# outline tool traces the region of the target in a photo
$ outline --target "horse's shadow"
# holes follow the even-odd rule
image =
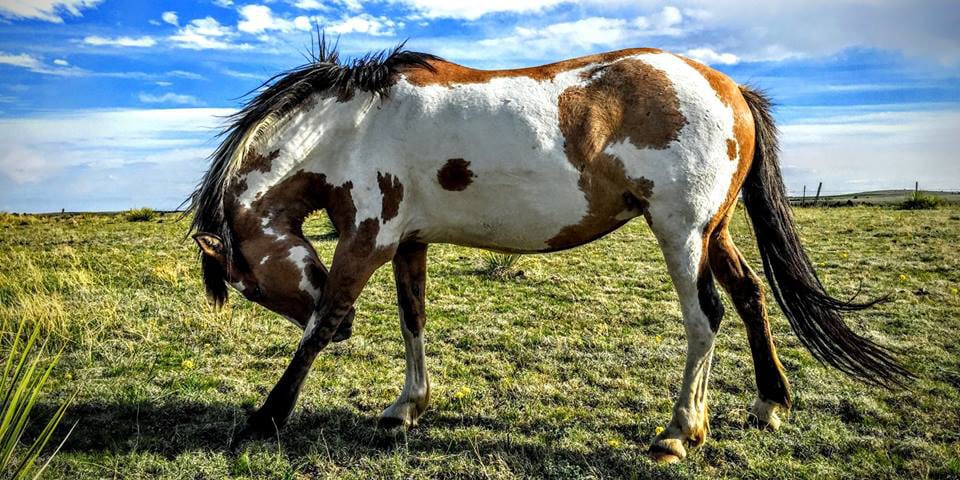
[[[385,431],[377,427],[375,415],[364,415],[345,407],[302,409],[267,447],[273,449],[278,442],[283,452],[295,462],[300,458],[319,453],[339,464],[357,465],[367,458],[382,456],[399,448],[416,456],[461,454],[496,458],[507,463],[516,474],[541,476],[546,473],[540,468],[546,461],[580,473],[601,472],[644,476],[643,471],[654,473],[656,467],[637,455],[603,447],[593,451],[569,450],[540,439],[525,426],[509,425],[493,417],[452,414],[443,412],[427,412],[418,427],[408,432]],[[95,455],[106,454],[120,455],[135,452],[148,452],[172,459],[183,453],[200,451],[236,455],[229,449],[230,441],[246,420],[246,411],[237,404],[225,404],[182,401],[140,404],[82,402],[72,404],[63,425],[77,424],[61,451]],[[42,406],[42,410],[52,410],[53,406]]]

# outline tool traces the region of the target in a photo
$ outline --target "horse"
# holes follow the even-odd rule
[[[209,299],[218,306],[226,302],[228,285],[247,298],[284,317],[303,330],[298,347],[278,382],[232,443],[270,435],[288,419],[313,361],[328,343],[349,339],[355,316],[353,305],[373,272],[392,261],[406,361],[405,381],[398,399],[381,413],[378,424],[386,428],[412,428],[428,407],[430,391],[424,344],[427,245],[440,242],[522,255],[566,250],[595,240],[642,216],[657,240],[680,302],[687,346],[682,382],[669,424],[651,440],[650,455],[659,462],[678,461],[707,438],[709,427],[706,393],[715,339],[724,311],[715,283],[728,293],[746,328],[754,366],[757,394],[749,410],[756,425],[775,430],[791,407],[791,389],[771,336],[762,284],[734,243],[728,228],[740,195],[753,227],[769,288],[802,344],[819,360],[869,384],[894,388],[911,377],[887,349],[851,331],[840,315],[875,304],[839,300],[827,293],[800,241],[778,165],[777,131],[766,95],[694,60],[656,49],[636,48],[597,54],[529,68],[481,71],[399,47],[344,61],[323,39],[306,64],[271,77],[228,122],[210,167],[187,202],[193,218],[190,230],[199,248],[203,279]],[[340,235],[328,270],[301,229],[306,215],[324,209]]]

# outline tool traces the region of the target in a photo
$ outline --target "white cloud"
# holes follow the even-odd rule
[[[242,32],[256,34],[273,30],[284,32],[289,32],[296,29],[307,30],[311,29],[308,17],[298,17],[294,20],[290,20],[274,16],[272,10],[268,7],[264,5],[245,5],[238,10],[241,18],[236,28]]]
[[[15,0],[0,2],[0,17],[15,19],[33,19],[56,23],[63,23],[62,15],[67,14],[77,17],[82,16],[81,9],[95,8],[103,0]]]
[[[648,37],[676,37],[682,35],[684,18],[679,9],[667,6],[650,15],[630,18],[589,17],[574,21],[555,23],[537,27],[515,27],[512,35],[484,39],[474,42],[486,48],[476,49],[472,44],[438,42],[441,54],[462,58],[485,58],[509,56],[539,59],[561,56],[565,58],[602,49],[623,48],[644,45]]]
[[[303,30],[308,31],[312,29],[313,25],[310,17],[304,16],[299,16],[294,19],[294,23],[295,27],[299,30]]]
[[[146,205],[156,208],[172,209],[185,199],[208,164],[207,157],[216,146],[215,134],[219,131],[224,117],[235,111],[230,109],[194,108],[171,108],[165,109],[113,110],[91,110],[28,115],[15,118],[0,118],[0,209],[12,211],[116,210]]]
[[[47,65],[39,58],[26,53],[20,54],[13,54],[0,51],[0,65],[8,65],[21,68],[24,68],[36,73],[64,76],[84,76],[92,73],[76,67],[72,67],[64,60],[54,60],[54,66]]]
[[[28,54],[11,54],[3,52],[0,52],[0,64],[9,65],[35,70],[42,67],[42,62],[37,58]]]
[[[493,13],[528,13],[539,12],[562,3],[566,3],[570,0],[487,0],[483,1],[471,0],[399,0],[426,18],[449,18],[471,20],[475,20],[485,15]]]
[[[173,83],[168,81],[156,81],[155,84],[162,87],[168,87],[173,85]]]
[[[365,34],[373,36],[392,36],[396,34],[395,30],[397,23],[384,16],[377,17],[364,13],[358,15],[345,17],[337,21],[326,23],[323,27],[326,32],[333,35],[356,33]]]
[[[173,35],[169,37],[176,47],[195,50],[220,49],[232,49],[245,50],[252,47],[247,44],[233,44],[230,40],[235,34],[229,27],[222,25],[211,16],[193,20],[188,24],[182,27]]]
[[[174,26],[179,26],[178,16],[176,12],[172,11],[166,11],[162,13],[161,18],[164,22]]]
[[[684,55],[707,64],[714,64],[731,65],[739,62],[739,58],[735,55],[731,53],[719,53],[709,48],[699,48],[687,50]]]
[[[46,176],[52,173],[56,168],[42,152],[20,145],[14,145],[0,154],[0,172],[6,175],[18,184],[39,182]]]
[[[84,165],[100,166],[129,164],[163,158],[165,152],[195,149],[213,137],[225,116],[234,111],[229,109],[189,108],[120,110],[105,111],[99,110],[43,114],[17,118],[0,118],[0,173],[19,183],[40,181],[61,169]],[[195,157],[202,160],[210,150],[206,150]]]
[[[542,28],[533,28],[517,27],[513,36],[481,41],[480,44],[490,46],[501,44],[523,45],[559,42],[563,39],[563,48],[567,48],[571,43],[584,47],[590,47],[596,45],[611,45],[623,41],[629,34],[631,27],[627,20],[622,19],[599,17],[593,17],[571,22],[555,23]]]
[[[204,76],[196,73],[182,70],[173,70],[165,73],[165,75],[172,77],[181,78],[191,80],[207,80]]]
[[[326,10],[330,8],[325,5],[317,0],[299,0],[294,3],[294,7],[301,9],[310,10]]]
[[[789,57],[803,57],[827,55],[851,47],[872,47],[903,52],[909,55],[931,58],[947,63],[960,62],[960,44],[957,40],[956,26],[960,19],[956,2],[937,0],[917,0],[912,2],[847,0],[798,2],[783,0],[755,3],[746,8],[741,0],[675,0],[670,2],[697,22],[698,31],[691,39],[697,44],[711,45],[733,53],[746,60],[778,60]]]
[[[903,106],[794,108],[792,113],[804,115],[806,119],[779,126],[782,133],[782,161],[786,175],[785,179],[792,192],[799,192],[805,183],[810,188],[820,181],[824,181],[824,190],[834,193],[896,188],[909,188],[916,180],[929,189],[960,189],[960,163],[955,160],[960,145],[955,133],[960,130],[960,111],[942,110],[902,110]]]
[[[178,94],[172,92],[168,92],[158,95],[150,94],[141,92],[139,95],[139,100],[144,103],[166,103],[184,105],[200,105],[201,103],[196,97],[188,95]]]
[[[235,3],[231,0],[213,0],[213,4],[220,7],[225,8],[229,8],[233,6],[234,4]]]
[[[236,78],[263,81],[268,79],[271,75],[254,74],[252,73],[242,72],[226,68],[222,70],[221,69],[221,73],[228,76]]]
[[[97,36],[88,36],[83,39],[83,43],[94,46],[106,46],[129,47],[142,47],[140,48],[152,47],[156,45],[156,40],[149,36],[144,36],[137,38],[124,36],[112,38]]]

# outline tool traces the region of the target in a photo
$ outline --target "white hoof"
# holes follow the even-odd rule
[[[751,419],[759,428],[768,429],[774,431],[778,430],[781,425],[781,420],[777,411],[784,409],[780,404],[756,398],[750,408]]]

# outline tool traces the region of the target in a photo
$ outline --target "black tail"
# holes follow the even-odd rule
[[[865,309],[879,302],[855,303],[838,300],[827,293],[819,279],[801,243],[791,212],[778,161],[778,133],[770,112],[771,104],[764,94],[741,86],[741,91],[752,112],[755,123],[756,141],[753,163],[743,185],[743,199],[755,232],[766,278],[779,305],[801,341],[815,357],[864,382],[885,387],[902,386],[913,375],[898,364],[884,348],[852,331],[842,320],[840,313]]]

